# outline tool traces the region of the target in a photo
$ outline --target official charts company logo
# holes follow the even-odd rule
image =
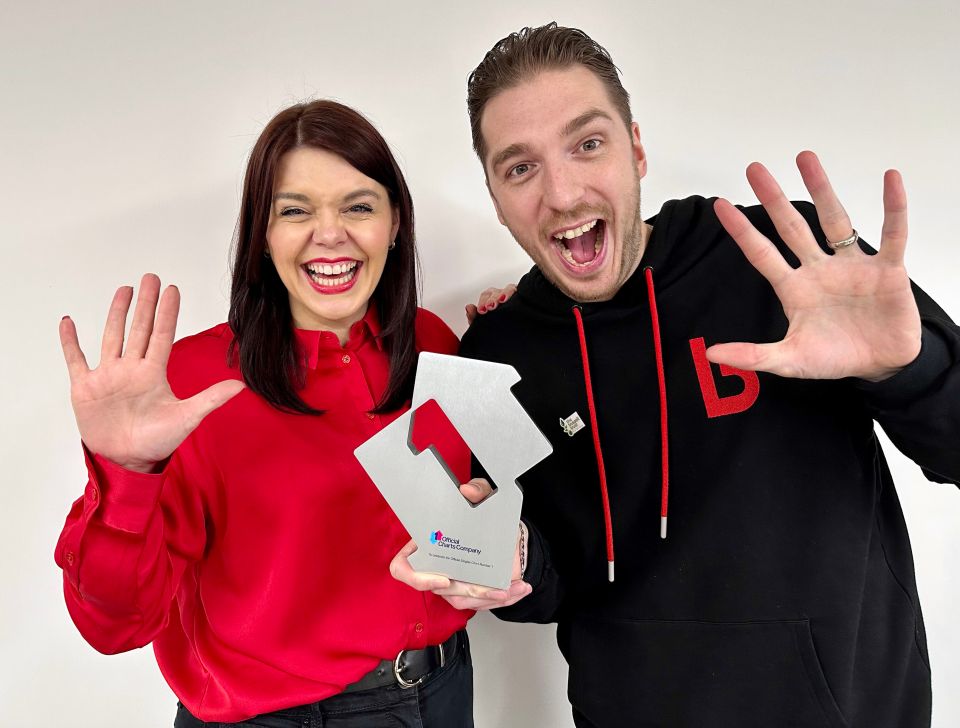
[[[445,548],[466,552],[478,555],[481,553],[481,549],[468,546],[461,544],[460,540],[445,535],[439,530],[430,533],[430,543],[435,546]]]

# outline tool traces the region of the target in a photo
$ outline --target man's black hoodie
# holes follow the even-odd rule
[[[575,304],[535,268],[522,278],[514,298],[478,320],[463,338],[461,355],[513,364],[523,378],[513,391],[554,446],[553,454],[519,479],[524,492],[523,520],[532,528],[527,576],[534,593],[496,615],[509,621],[558,622],[558,643],[570,666],[568,693],[578,725],[696,727],[861,726],[865,728],[929,726],[931,706],[929,663],[910,545],[899,501],[874,430],[875,420],[933,482],[960,484],[960,332],[943,311],[914,286],[924,326],[919,358],[886,382],[804,380],[729,370],[705,362],[704,347],[727,341],[770,342],[781,340],[788,324],[772,288],[752,267],[718,222],[709,199],[695,197],[667,203],[656,218],[638,270],[608,302]],[[616,569],[614,582],[608,581],[605,519],[598,471],[605,470]],[[796,266],[762,207],[743,210]],[[665,403],[661,398],[650,295],[658,311]],[[667,539],[659,536],[663,490],[670,496]],[[797,205],[824,245],[812,204]],[[595,400],[596,428],[589,417],[587,380]]]

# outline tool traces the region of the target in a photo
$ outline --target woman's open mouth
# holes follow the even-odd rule
[[[360,261],[349,259],[344,259],[336,261],[311,261],[301,266],[312,287],[320,293],[328,294],[341,293],[351,288],[355,282],[362,265]]]

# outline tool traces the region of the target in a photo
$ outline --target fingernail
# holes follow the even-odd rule
[[[507,296],[504,294],[499,297],[499,302],[504,302],[507,300]]]
[[[69,318],[69,315],[64,315],[61,319],[61,321],[66,320]]]

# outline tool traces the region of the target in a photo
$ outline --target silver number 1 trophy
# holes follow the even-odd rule
[[[419,547],[409,560],[417,571],[439,573],[458,580],[504,589],[510,584],[522,498],[516,479],[552,452],[550,444],[517,401],[509,389],[521,379],[515,369],[508,365],[430,353],[420,355],[411,409],[356,449],[355,455]],[[462,496],[451,473],[444,467],[432,445],[418,454],[412,444],[414,414],[418,407],[434,399],[497,486],[496,492],[475,507]]]

